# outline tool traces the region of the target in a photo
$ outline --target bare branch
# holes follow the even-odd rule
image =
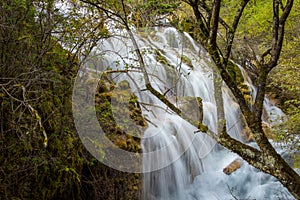
[[[261,56],[261,58],[260,62],[263,63],[264,63],[264,58],[268,55],[270,55],[270,53],[272,49],[273,48],[271,48],[267,49]]]
[[[242,0],[242,1],[235,16],[234,21],[231,28],[230,28],[228,33],[227,44],[225,50],[225,55],[224,59],[225,65],[227,64],[231,51],[234,38],[235,34],[237,28],[241,17],[243,13],[244,9],[249,1],[250,0]]]
[[[289,0],[283,10],[281,17],[279,15],[279,10],[280,0],[273,0],[273,24],[272,43],[272,47],[271,54],[272,56],[269,64],[268,65],[268,69],[269,71],[275,67],[276,66],[279,59],[282,47],[284,36],[284,29],[286,20],[289,15],[293,5],[293,0]]]
[[[203,40],[207,40],[209,36],[209,25],[205,19],[205,18],[199,10],[198,8],[199,2],[199,0],[186,0],[185,2],[191,6],[193,10],[195,16],[198,24],[201,29],[200,28],[201,33],[200,33]]]
[[[209,38],[208,45],[213,46],[217,45],[216,44],[216,40],[218,31],[219,13],[220,15],[221,0],[214,0],[213,3],[212,12],[212,16],[210,22],[210,27]]]

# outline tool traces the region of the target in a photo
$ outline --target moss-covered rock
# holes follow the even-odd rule
[[[95,100],[96,106],[96,112],[101,128],[105,132],[107,136],[114,144],[123,149],[129,151],[137,152],[141,152],[140,138],[147,125],[145,119],[143,118],[141,108],[140,108],[137,96],[132,92],[127,81],[123,81],[119,83],[116,87],[109,87],[115,89],[110,90],[102,79],[99,82]]]

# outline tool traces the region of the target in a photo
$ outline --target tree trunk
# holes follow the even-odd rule
[[[271,156],[276,158],[276,160],[274,164],[274,167],[271,168],[272,172],[268,174],[270,174],[277,178],[283,185],[283,186],[287,188],[290,193],[297,199],[300,199],[300,178],[298,174],[294,171],[292,167],[288,165],[284,159],[278,154],[276,153],[275,155],[275,153]]]

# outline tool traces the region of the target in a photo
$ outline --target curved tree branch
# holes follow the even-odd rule
[[[283,43],[285,23],[289,15],[293,5],[293,0],[288,0],[285,7],[284,8],[281,17],[279,15],[279,10],[280,0],[273,0],[273,29],[272,42],[271,59],[269,63],[268,64],[268,71],[270,71],[276,66],[279,59]]]
[[[233,42],[235,34],[237,28],[241,17],[243,13],[244,9],[249,1],[250,0],[242,0],[242,1],[235,16],[234,21],[231,28],[230,28],[228,33],[227,42],[225,50],[224,64],[227,65],[228,60],[230,56]]]

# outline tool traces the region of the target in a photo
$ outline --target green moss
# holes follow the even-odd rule
[[[192,69],[193,69],[192,61],[186,56],[182,54],[181,57],[181,61],[187,65]]]
[[[299,154],[296,154],[292,155],[293,159],[293,167],[296,168],[300,169],[300,155]]]
[[[239,84],[243,83],[244,81],[244,79],[241,71],[237,65],[231,61],[228,61],[227,68],[227,70],[233,79]]]
[[[172,67],[172,66],[168,61],[162,54],[159,50],[155,49],[154,51],[156,60],[164,66],[167,66]]]
[[[141,152],[140,139],[139,139],[143,131],[147,124],[142,115],[137,96],[131,91],[129,83],[125,81],[120,82],[117,86],[112,87],[104,80],[99,80],[98,87],[95,101],[96,107],[96,113],[102,130],[106,133],[108,138],[116,145],[121,148],[127,151]],[[112,106],[112,101],[116,106]],[[132,137],[132,135],[137,136],[139,137]],[[108,89],[113,87],[113,90]]]

